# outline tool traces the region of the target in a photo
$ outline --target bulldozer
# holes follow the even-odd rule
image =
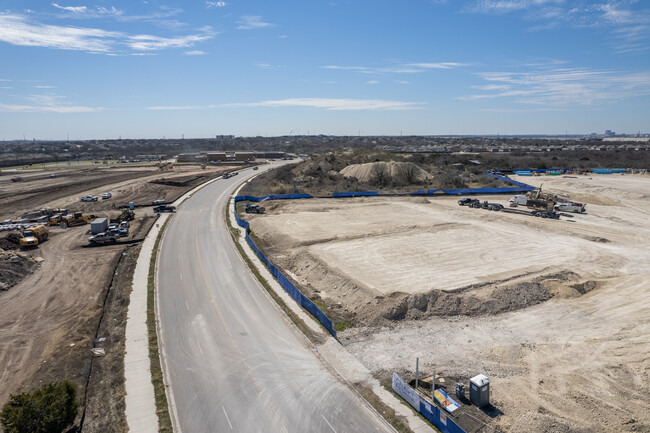
[[[36,247],[38,244],[43,242],[48,239],[49,231],[45,225],[37,225],[23,231],[23,235],[20,239],[20,244],[22,248]]]
[[[68,227],[72,227],[86,224],[90,222],[93,217],[89,215],[84,215],[80,212],[76,212],[62,217],[61,222],[65,223]]]

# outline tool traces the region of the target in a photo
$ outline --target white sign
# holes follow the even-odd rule
[[[420,410],[420,398],[417,392],[413,389],[405,382],[394,371],[392,379],[392,387],[394,391],[408,402],[412,406],[419,412]]]

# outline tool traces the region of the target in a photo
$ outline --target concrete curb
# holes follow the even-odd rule
[[[236,224],[234,209],[234,198],[246,182],[244,182],[235,190],[228,203],[228,211],[231,223],[241,233],[237,241],[241,246],[249,259],[274,291],[285,303],[312,331],[326,337],[326,342],[317,348],[323,358],[336,372],[342,378],[353,388],[351,383],[361,383],[371,389],[383,403],[395,410],[396,414],[405,418],[410,429],[416,433],[433,433],[437,430],[432,428],[416,414],[414,409],[404,404],[388,390],[381,386],[378,380],[328,332],[326,332],[314,318],[303,310],[297,303],[282,287],[259,259],[252,249],[244,239],[245,229]]]

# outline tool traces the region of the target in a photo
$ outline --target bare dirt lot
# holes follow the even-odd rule
[[[87,386],[86,415],[83,430],[87,432],[125,432],[123,374],[124,328],[133,271],[141,245],[136,240],[142,239],[154,222],[152,208],[136,208],[136,219],[131,221],[130,234],[125,240],[135,242],[88,248],[88,225],[64,229],[50,225],[50,238],[35,249],[21,251],[11,239],[18,231],[0,233],[0,366],[0,408],[12,394],[33,390],[45,383],[67,379],[76,382],[81,399]],[[171,202],[190,189],[232,167],[209,168],[203,171],[197,165],[161,172],[154,167],[119,169],[88,169],[57,171],[53,179],[46,172],[22,173],[23,181],[12,183],[9,176],[0,176],[0,218],[13,218],[33,209],[66,207],[70,210],[109,216],[120,212],[113,209],[113,203],[141,202],[150,205],[152,200],[163,199]],[[106,191],[113,193],[112,199],[80,204],[78,197],[89,194],[97,195]],[[92,348],[102,348],[105,355],[92,355]],[[163,183],[151,183],[150,180],[165,178]]]
[[[527,178],[528,182],[587,203],[587,213],[553,220],[457,206],[457,198],[378,198],[266,202],[267,215],[249,216],[252,228],[269,258],[285,270],[313,298],[320,298],[336,321],[349,320],[356,326],[340,335],[348,350],[384,381],[393,370],[412,377],[417,356],[422,370],[434,370],[455,382],[482,373],[491,377],[491,403],[504,414],[487,419],[502,430],[520,432],[650,431],[650,315],[647,308],[650,301],[650,225],[649,176],[598,176],[570,178],[553,177]],[[505,204],[509,197],[485,197]]]

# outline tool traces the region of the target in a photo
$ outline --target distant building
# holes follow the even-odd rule
[[[606,130],[605,132],[605,136],[607,137],[611,137],[616,135],[616,133],[615,132],[610,130]]]
[[[177,156],[177,162],[202,163],[207,161],[207,156],[203,153],[195,152],[191,152],[189,153],[182,153]]]

